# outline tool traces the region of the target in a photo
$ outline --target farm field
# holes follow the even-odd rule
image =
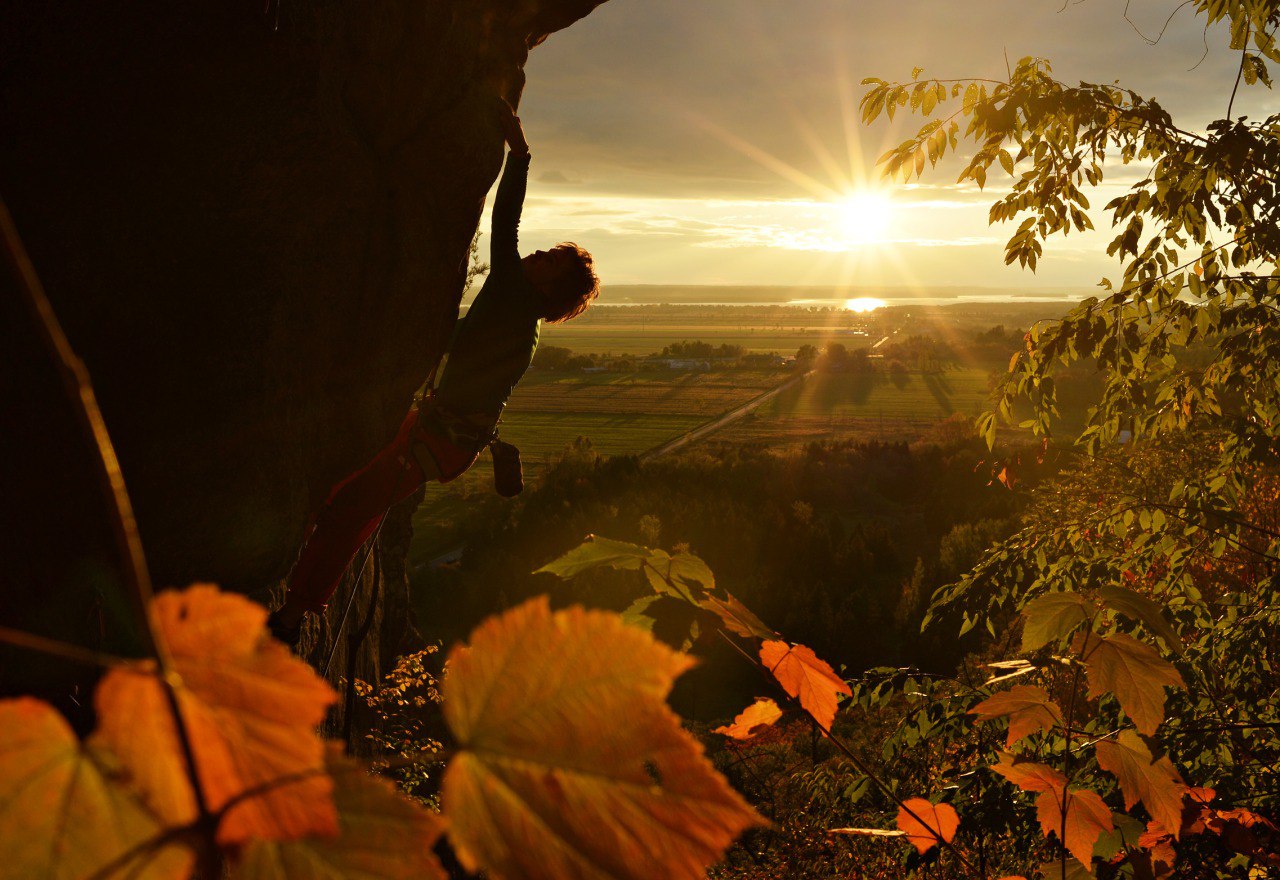
[[[790,371],[687,372],[658,370],[624,374],[596,373],[565,374],[531,371],[514,393],[502,420],[501,437],[520,447],[526,482],[536,477],[552,459],[580,437],[590,439],[593,450],[608,455],[641,453],[677,437],[793,377]],[[472,495],[492,493],[492,465],[487,450],[469,473],[449,485],[429,484],[425,500],[415,516],[415,537],[410,566],[421,564],[446,547],[447,538],[441,528],[453,520]]]
[[[605,327],[552,326],[545,329],[542,338],[543,343],[567,348],[577,353],[595,353],[641,355],[655,354],[674,341],[698,340],[716,345],[726,344],[742,346],[748,353],[775,353],[792,356],[803,345],[821,346],[832,341],[839,342],[852,350],[870,345],[868,336],[844,329],[818,328],[741,330],[735,327],[709,327],[698,325],[683,327],[662,327],[642,326],[639,322]]]
[[[783,447],[834,439],[876,439],[890,441],[916,439],[941,420],[955,414],[974,417],[986,409],[989,394],[988,371],[980,368],[957,368],[935,373],[911,372],[894,379],[879,374],[815,373],[796,388],[786,390],[747,418],[713,434],[707,442],[747,443]]]

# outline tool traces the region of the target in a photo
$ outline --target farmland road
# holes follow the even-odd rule
[[[638,459],[645,461],[669,454],[716,431],[748,414],[786,390],[803,382],[815,371],[811,370],[766,391],[760,395],[700,426],[674,439],[640,454]],[[449,550],[432,559],[424,565],[416,568],[415,572],[423,568],[434,569],[442,565],[460,561],[465,548],[460,545]]]
[[[793,378],[769,390],[745,403],[690,431],[672,440],[638,455],[641,461],[645,461],[669,454],[716,431],[748,414],[786,390],[804,381],[814,371],[810,371]]]

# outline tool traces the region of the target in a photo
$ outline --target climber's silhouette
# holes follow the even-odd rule
[[[306,612],[321,613],[357,550],[374,532],[389,506],[409,496],[426,481],[449,482],[467,471],[487,444],[492,446],[499,491],[509,495],[519,491],[518,460],[503,492],[503,464],[510,465],[514,448],[496,442],[496,426],[512,390],[532,362],[542,321],[561,322],[581,314],[599,293],[590,253],[570,242],[520,258],[516,243],[531,156],[520,122],[509,105],[501,101],[504,135],[510,150],[493,208],[489,275],[466,315],[458,322],[439,384],[432,394],[411,409],[394,439],[365,466],[336,485],[315,519],[310,537],[291,575],[284,605],[270,617],[270,630],[284,642],[295,644]]]

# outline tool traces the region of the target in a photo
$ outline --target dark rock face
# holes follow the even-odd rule
[[[120,0],[65,4],[12,0],[0,8],[0,189],[72,343],[89,368],[132,495],[157,585],[205,580],[252,592],[283,576],[293,561],[308,518],[335,480],[359,466],[390,437],[447,340],[462,292],[468,245],[504,153],[495,106],[499,96],[518,102],[528,49],[604,0],[299,0],[171,2]],[[62,394],[7,274],[0,295],[1,547],[11,564],[0,577],[0,620],[29,626],[32,609],[97,582],[112,617],[112,555],[96,485],[83,479],[85,445],[62,409]]]

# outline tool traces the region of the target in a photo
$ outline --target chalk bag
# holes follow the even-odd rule
[[[525,489],[520,454],[518,447],[495,438],[489,445],[493,463],[495,490],[501,497],[510,498],[518,495]]]

